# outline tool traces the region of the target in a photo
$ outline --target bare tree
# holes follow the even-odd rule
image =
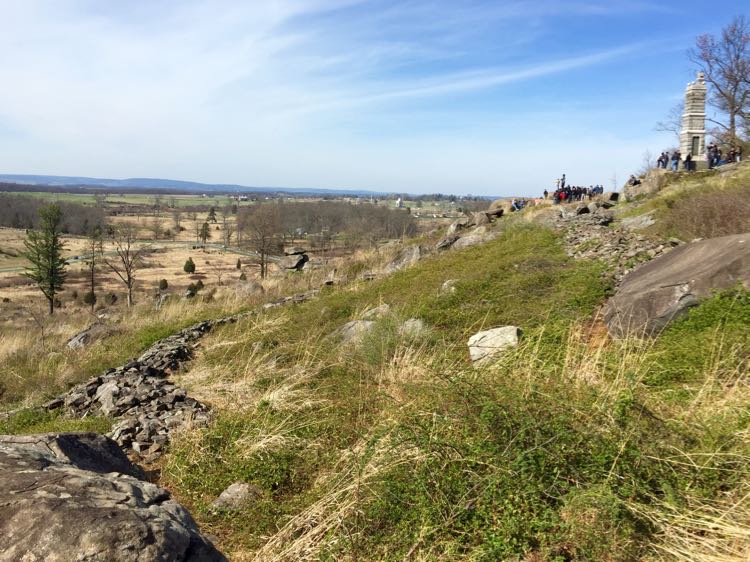
[[[679,102],[670,109],[664,121],[657,122],[655,126],[655,130],[661,132],[667,132],[674,135],[676,143],[679,144],[680,133],[682,128],[682,116],[684,112],[684,102]]]
[[[222,278],[225,272],[223,264],[220,262],[206,260],[205,263],[211,270],[217,278],[217,283],[220,287],[222,284]]]
[[[736,16],[722,32],[718,39],[707,33],[697,38],[695,47],[688,51],[688,57],[704,73],[706,81],[710,87],[709,103],[726,115],[726,122],[709,119],[719,127],[729,143],[736,144],[738,128],[745,126],[750,114],[750,22],[743,16]]]
[[[151,221],[148,227],[152,234],[154,240],[158,240],[161,236],[163,234],[163,230],[162,226],[161,219],[155,216]]]
[[[275,204],[260,204],[242,210],[237,221],[243,225],[242,230],[247,233],[246,242],[257,254],[257,262],[260,267],[261,280],[266,277],[269,260],[269,257],[280,250],[281,242],[280,235],[282,226],[280,208]]]
[[[172,217],[175,231],[178,232],[180,231],[182,213],[178,210],[174,210],[172,213]]]
[[[115,246],[116,257],[109,259],[105,258],[105,263],[119,278],[123,282],[127,289],[127,305],[132,307],[133,301],[132,293],[135,282],[136,273],[143,263],[143,257],[148,248],[143,245],[136,247],[137,233],[137,228],[130,224],[124,224],[114,229],[112,239]]]

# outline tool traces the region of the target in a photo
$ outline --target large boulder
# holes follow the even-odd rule
[[[384,271],[386,273],[392,273],[401,269],[405,268],[414,264],[421,259],[428,253],[427,249],[417,245],[411,245],[400,250],[395,258],[390,263],[385,266]]]
[[[457,250],[477,245],[482,243],[486,240],[482,234],[469,234],[458,239],[452,246],[452,248]]]
[[[707,297],[715,290],[727,289],[740,284],[750,289],[750,233],[705,240],[681,246],[651,261],[625,276],[617,292],[610,300],[605,309],[605,319],[610,335],[619,338],[629,334],[644,335],[658,334],[669,322],[678,317]]]
[[[664,169],[656,168],[649,170],[639,185],[625,185],[622,190],[625,200],[629,201],[641,195],[647,195],[656,193],[665,187],[673,173]]]
[[[285,255],[278,263],[280,269],[287,270],[292,270],[301,271],[309,260],[308,255],[303,253],[301,254],[295,254]]]
[[[471,359],[474,364],[480,365],[490,361],[495,356],[505,351],[518,345],[520,329],[515,326],[503,326],[479,332],[470,337],[468,344]]]
[[[0,436],[0,535],[2,539],[0,562],[21,560],[55,562],[78,560],[109,562],[144,562],[156,560],[207,562],[226,560],[200,532],[187,510],[171,498],[165,489],[140,479],[142,473],[127,458],[113,441],[95,434],[46,434],[31,436]]]
[[[67,342],[67,347],[71,349],[81,349],[90,345],[115,333],[115,329],[106,325],[101,322],[95,322],[94,324],[70,338]]]
[[[355,344],[360,342],[364,337],[368,333],[375,327],[376,322],[372,320],[353,320],[346,323],[339,331],[343,343],[351,343]]]

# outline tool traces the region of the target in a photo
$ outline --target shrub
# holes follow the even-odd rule
[[[242,263],[241,265],[241,261],[238,257],[236,264],[236,269],[241,269]]]
[[[97,299],[95,293],[91,291],[84,293],[83,299],[83,303],[87,305],[92,305],[96,303]]]
[[[168,289],[168,281],[165,279],[161,279],[158,286],[160,291],[164,291]]]
[[[195,273],[196,268],[192,258],[188,258],[184,265],[183,269],[185,273],[191,274]]]
[[[195,286],[196,290],[200,290],[204,288],[204,284],[202,280],[200,279],[196,282]]]
[[[244,281],[248,280],[246,275],[245,272],[242,272],[239,277],[239,280]]]
[[[106,300],[107,304],[112,305],[116,304],[116,303],[118,299],[117,295],[114,293],[109,293],[106,298]]]

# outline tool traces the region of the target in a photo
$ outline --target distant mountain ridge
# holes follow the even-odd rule
[[[307,188],[287,187],[267,187],[247,186],[236,184],[207,184],[198,182],[153,178],[136,178],[118,179],[66,176],[17,174],[0,174],[0,181],[31,185],[62,186],[97,186],[113,188],[175,189],[183,191],[206,192],[228,192],[295,193],[311,195],[320,194],[356,195],[361,196],[382,196],[388,193],[374,191],[350,189]]]

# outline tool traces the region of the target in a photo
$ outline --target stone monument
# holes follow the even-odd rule
[[[698,72],[696,81],[689,83],[686,89],[680,136],[680,152],[683,158],[688,154],[692,155],[693,160],[705,160],[705,140],[706,132],[705,128],[707,88],[703,72]]]

